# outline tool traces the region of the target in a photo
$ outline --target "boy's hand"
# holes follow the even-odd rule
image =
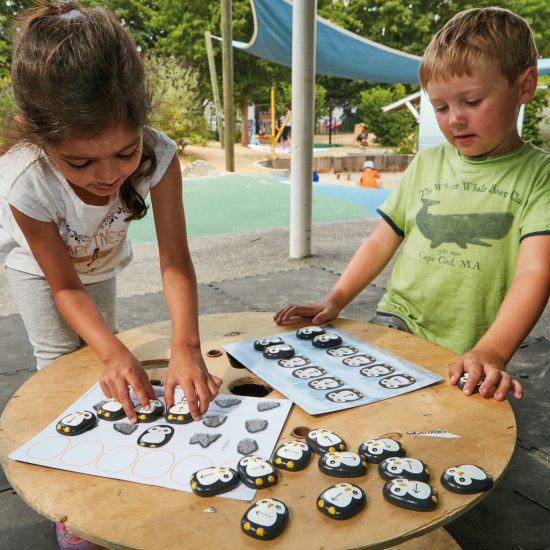
[[[285,306],[275,313],[273,317],[274,321],[280,325],[290,322],[297,317],[308,318],[312,318],[312,324],[319,325],[327,322],[337,317],[340,311],[339,307],[329,300],[326,299],[321,301],[313,303],[300,305],[294,305],[290,304]]]
[[[471,395],[480,379],[484,378],[484,381],[480,384],[479,393],[484,397],[489,398],[492,396],[498,401],[503,401],[506,397],[508,392],[511,391],[516,399],[521,399],[523,396],[523,391],[520,383],[512,378],[505,370],[505,365],[499,356],[491,352],[474,349],[462,355],[449,370],[450,383],[456,385],[464,372],[470,373],[468,379],[464,387],[463,391],[465,395]]]
[[[129,351],[128,353],[111,359],[106,362],[104,370],[99,380],[100,386],[106,397],[115,399],[120,402],[123,407],[125,413],[131,423],[135,423],[137,419],[135,406],[130,397],[128,386],[131,386],[141,406],[149,406],[150,400],[157,398],[143,366]]]
[[[164,394],[167,411],[174,403],[174,392],[177,385],[182,388],[188,403],[190,413],[194,420],[200,420],[201,416],[207,412],[210,402],[215,398],[222,383],[220,378],[209,373],[199,350],[190,354],[171,358],[164,382],[165,389]]]

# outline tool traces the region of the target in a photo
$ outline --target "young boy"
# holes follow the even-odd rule
[[[361,245],[335,286],[319,303],[285,306],[273,316],[279,325],[297,316],[312,317],[315,325],[331,320],[378,275],[403,242],[403,246],[373,322],[405,330],[462,354],[449,371],[451,384],[456,384],[464,371],[470,374],[463,393],[470,395],[481,378],[480,394],[503,401],[511,390],[515,398],[522,398],[522,386],[505,371],[507,363],[542,313],[550,292],[550,155],[521,140],[516,127],[520,106],[532,100],[537,84],[537,50],[528,24],[512,12],[498,8],[471,9],[454,16],[430,42],[420,66],[420,80],[436,112],[438,124],[449,143],[419,153],[406,171],[398,186],[378,211],[383,218],[371,236]]]

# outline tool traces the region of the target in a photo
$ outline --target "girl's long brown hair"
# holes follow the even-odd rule
[[[93,137],[118,126],[139,130],[147,124],[151,98],[146,88],[143,63],[134,40],[111,13],[100,7],[83,8],[74,0],[54,3],[39,1],[17,19],[12,67],[12,81],[17,112],[22,123],[12,125],[12,139],[29,142],[43,148],[72,137]],[[150,175],[156,167],[153,139],[146,131],[142,158],[138,170],[128,178],[121,188],[121,200],[130,213],[129,219],[138,219],[146,215],[147,207],[143,198],[135,191],[134,182],[140,178]]]

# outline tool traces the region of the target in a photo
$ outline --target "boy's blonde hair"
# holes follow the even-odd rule
[[[419,76],[421,86],[425,89],[429,82],[435,80],[444,80],[452,76],[471,75],[475,68],[485,63],[496,63],[499,69],[510,85],[514,84],[521,73],[529,67],[536,67],[538,54],[533,35],[529,26],[523,18],[506,9],[495,7],[475,8],[458,13],[436,34],[428,46],[420,65]]]

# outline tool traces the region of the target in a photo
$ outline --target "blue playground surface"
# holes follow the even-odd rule
[[[183,194],[188,236],[195,237],[245,232],[286,227],[290,224],[290,180],[285,178],[256,175],[229,174],[218,176],[184,180],[183,187]],[[313,223],[324,223],[372,218],[378,216],[376,209],[389,195],[390,189],[374,189],[314,183],[313,188]],[[152,242],[156,240],[152,211],[150,210],[144,219],[131,223],[129,234],[133,242]]]

